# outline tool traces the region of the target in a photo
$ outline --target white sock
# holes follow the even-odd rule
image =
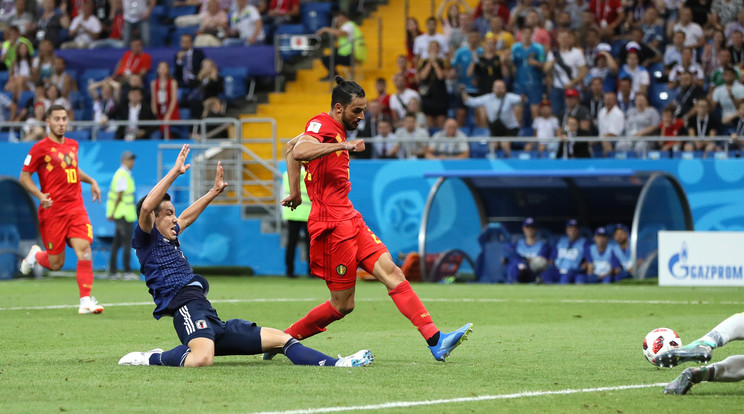
[[[718,348],[733,340],[740,340],[744,339],[744,313],[738,313],[731,316],[719,324],[710,332],[700,339],[710,343],[715,343]]]
[[[81,305],[86,304],[90,301],[90,297],[89,296],[85,296],[80,298],[80,303]]]
[[[744,380],[744,355],[735,355],[727,358],[720,362],[711,365],[710,367],[714,369],[714,376],[710,381],[723,382],[735,382]]]

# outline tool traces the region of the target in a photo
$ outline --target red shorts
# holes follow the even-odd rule
[[[40,232],[46,249],[50,255],[55,255],[63,253],[65,249],[65,243],[71,238],[80,238],[92,243],[93,237],[92,227],[89,219],[86,213],[72,215],[40,217]]]
[[[372,274],[376,261],[382,254],[387,252],[387,248],[367,226],[360,215],[352,219],[336,222],[308,221],[308,230],[311,238],[310,245],[310,274],[325,280],[330,291],[346,290],[355,286],[357,266]]]

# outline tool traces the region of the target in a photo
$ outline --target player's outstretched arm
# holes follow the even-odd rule
[[[310,161],[335,152],[346,150],[353,152],[360,152],[365,149],[364,140],[358,139],[353,141],[337,143],[322,143],[315,137],[308,135],[301,135],[292,150],[293,158],[297,161]]]
[[[19,178],[19,181],[24,188],[35,197],[40,200],[40,205],[44,208],[48,208],[52,206],[52,200],[50,197],[49,193],[42,193],[40,189],[36,185],[31,177],[31,173],[26,171],[22,171]]]
[[[182,212],[178,219],[181,233],[194,222],[207,206],[213,200],[224,190],[228,183],[224,182],[224,172],[220,162],[218,162],[214,186],[203,196]]]
[[[302,135],[300,135],[287,143],[285,157],[287,163],[287,167],[289,190],[288,196],[281,201],[282,206],[289,207],[293,210],[299,206],[302,202],[300,181],[301,179],[301,163],[294,158],[293,151],[295,145]]]
[[[81,182],[87,183],[91,185],[91,192],[93,196],[93,202],[98,201],[100,204],[101,198],[101,191],[96,180],[91,177],[85,173],[82,169],[78,168],[78,176]]]
[[[185,161],[190,151],[189,145],[185,144],[180,151],[172,169],[165,175],[148,194],[143,202],[140,212],[139,219],[139,225],[142,230],[149,234],[154,225],[154,215],[152,214],[163,198],[169,188],[178,176],[185,173],[190,167],[190,164],[185,164]]]

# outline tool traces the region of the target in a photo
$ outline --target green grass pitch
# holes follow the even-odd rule
[[[151,315],[153,304],[143,282],[96,280],[93,293],[107,306],[102,315],[77,315],[76,307],[52,307],[76,304],[77,287],[73,278],[56,277],[39,280],[18,280],[0,283],[3,300],[0,307],[0,413],[49,413],[53,412],[242,413],[274,411],[325,412],[335,407],[371,406],[361,412],[418,412],[422,413],[563,412],[631,413],[648,412],[732,412],[744,404],[744,383],[706,383],[695,386],[687,396],[665,396],[660,386],[600,391],[596,388],[649,385],[670,382],[683,368],[658,370],[646,361],[640,348],[644,336],[651,329],[664,326],[677,330],[684,343],[694,340],[728,316],[744,309],[741,288],[662,288],[648,284],[622,284],[610,286],[533,286],[413,284],[440,328],[446,332],[473,321],[473,335],[444,363],[435,361],[416,330],[397,310],[379,283],[359,282],[355,312],[304,343],[334,356],[369,347],[376,358],[371,367],[359,369],[293,366],[283,355],[266,362],[259,356],[217,357],[213,367],[198,369],[117,366],[118,359],[129,351],[143,351],[158,347],[168,349],[178,344],[170,317],[156,322]],[[274,277],[233,278],[212,276],[210,298],[222,319],[245,318],[261,325],[283,329],[329,296],[323,281]],[[714,362],[744,351],[742,343],[734,342],[714,352]],[[437,404],[400,407],[394,403],[444,400]]]

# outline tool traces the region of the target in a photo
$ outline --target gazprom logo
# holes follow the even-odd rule
[[[687,243],[683,242],[679,253],[672,255],[668,263],[668,268],[671,275],[677,279],[684,279],[689,277],[691,279],[721,279],[719,280],[743,279],[743,266],[722,265],[707,263],[689,263]]]

